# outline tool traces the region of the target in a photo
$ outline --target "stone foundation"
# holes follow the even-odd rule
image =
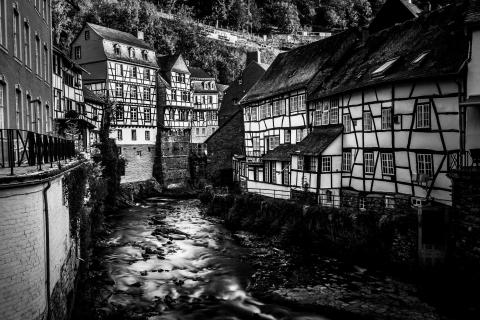
[[[165,188],[174,187],[184,187],[190,178],[189,165],[190,135],[189,131],[174,134],[168,131],[166,132],[162,132],[161,137],[162,161],[162,165],[163,183]]]
[[[150,144],[148,145],[118,145],[119,148],[121,148],[121,155],[126,161],[125,171],[125,175],[121,179],[121,183],[137,182],[142,181],[146,181],[153,178],[153,166],[155,154],[155,144]]]

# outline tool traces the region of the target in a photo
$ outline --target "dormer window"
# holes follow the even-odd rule
[[[398,57],[390,60],[389,60],[376,69],[372,72],[372,76],[380,76],[384,75],[386,71],[392,67],[392,65],[399,59]]]
[[[431,51],[426,51],[422,53],[415,58],[412,62],[412,64],[420,64],[425,58],[429,53]]]
[[[142,51],[142,56],[144,60],[148,60],[148,52],[145,50]]]
[[[120,48],[119,44],[115,44],[114,47],[114,52],[116,55],[120,55]]]
[[[130,47],[129,50],[129,57],[131,58],[135,58],[135,52],[134,48]]]

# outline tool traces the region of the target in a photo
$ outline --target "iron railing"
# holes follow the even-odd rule
[[[449,171],[462,170],[469,170],[475,168],[480,168],[480,149],[473,149],[469,151],[458,151],[449,153],[448,158],[448,167]]]
[[[20,167],[36,166],[38,170],[42,170],[42,165],[49,163],[52,167],[54,162],[69,159],[75,156],[75,147],[73,141],[57,137],[46,135],[24,130],[12,129],[0,129],[0,168],[10,168],[10,174],[14,176],[14,168]]]

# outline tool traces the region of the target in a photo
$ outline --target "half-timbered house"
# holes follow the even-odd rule
[[[331,37],[290,51],[279,55],[261,78],[248,92],[240,102],[242,106],[245,126],[245,161],[241,157],[234,159],[234,167],[245,168],[239,178],[250,191],[272,192],[283,197],[290,197],[290,155],[296,144],[302,141],[308,135],[308,115],[306,105],[306,94],[312,80],[323,65],[332,65],[342,57],[350,48],[355,38],[356,30],[351,30]]]
[[[217,87],[216,79],[200,68],[196,67],[189,67],[191,75],[191,84],[193,91],[193,106],[192,129],[191,141],[192,143],[192,149],[201,151],[205,150],[204,143],[218,128],[219,96],[219,91]]]
[[[143,32],[139,31],[137,37],[121,31],[93,24],[87,23],[72,44],[72,59],[88,71],[84,76],[84,83],[91,91],[104,95],[109,103],[114,103],[116,110],[115,120],[112,126],[112,135],[127,161],[125,176],[121,178],[123,182],[145,181],[151,178],[155,151],[155,143],[157,132],[156,74],[158,69],[157,59],[155,53],[143,39]]]
[[[309,135],[295,146],[282,145],[272,149],[256,143],[262,157],[263,174],[247,176],[247,187],[253,186],[253,181],[264,180],[259,188],[278,190],[275,185],[283,182],[285,198],[299,192],[309,195],[321,204],[332,206],[346,205],[366,209],[370,206],[389,208],[406,205],[420,206],[428,202],[447,205],[452,205],[451,182],[447,174],[453,167],[467,161],[474,162],[480,146],[479,131],[480,115],[476,109],[478,105],[478,62],[480,51],[477,41],[478,15],[468,13],[468,4],[449,5],[433,11],[415,15],[408,20],[388,26],[384,24],[369,34],[365,31],[353,39],[353,50],[348,50],[337,60],[333,59],[316,67],[316,72],[307,89],[308,110],[306,117]],[[265,126],[267,130],[276,126],[275,120],[264,125],[259,119],[252,124],[248,109],[244,109],[247,147],[251,138],[248,128]],[[291,174],[283,173],[289,165]],[[466,161],[465,153],[470,157]]]
[[[190,74],[187,64],[181,54],[177,54],[157,57],[160,68],[157,78],[159,119],[158,126],[161,130],[161,150],[163,181],[166,186],[173,184],[183,184],[189,178],[189,155],[191,135],[192,103],[193,96],[191,87]]]

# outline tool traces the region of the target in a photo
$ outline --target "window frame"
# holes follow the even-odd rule
[[[394,176],[395,174],[395,166],[393,152],[381,152],[380,157],[381,163],[382,175],[387,176]]]
[[[343,151],[342,156],[342,171],[345,172],[351,172],[352,170],[352,152],[350,151]]]
[[[431,111],[432,105],[431,101],[427,102],[417,102],[415,109],[415,125],[416,129],[421,130],[430,130],[432,121],[431,120]],[[425,116],[428,115],[428,117]]]
[[[432,153],[417,153],[416,156],[416,160],[417,174],[419,175],[421,174],[431,178],[434,176],[434,158]],[[428,157],[430,159],[429,163],[425,161]]]
[[[373,123],[374,119],[371,111],[363,111],[362,118],[363,131],[366,132],[370,132],[374,131],[374,125]],[[367,125],[368,123],[368,127]]]
[[[332,171],[332,156],[322,156],[321,159],[321,172],[324,173],[331,173]]]
[[[363,153],[363,160],[364,170],[364,174],[375,174],[375,153],[372,151],[368,151]],[[371,170],[366,170],[368,169],[373,169]],[[370,160],[370,156],[371,154],[371,158]],[[367,156],[368,154],[368,158]]]
[[[381,126],[382,130],[391,130],[393,127],[393,117],[392,108],[390,107],[383,107],[381,110]]]

